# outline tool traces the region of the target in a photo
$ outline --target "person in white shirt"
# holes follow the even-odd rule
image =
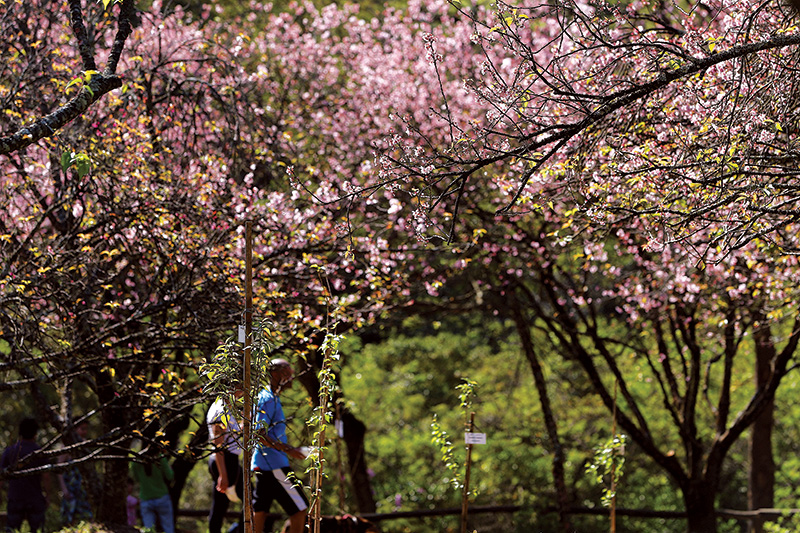
[[[225,395],[217,398],[208,411],[206,421],[209,427],[209,438],[214,446],[214,451],[209,458],[209,471],[214,485],[211,509],[209,516],[209,533],[220,533],[223,521],[231,501],[241,501],[243,493],[243,471],[240,464],[242,449],[240,445],[241,429],[230,401],[231,395]],[[240,399],[244,393],[240,382],[233,385],[233,396]],[[240,533],[244,526],[243,516],[241,513],[238,522],[230,531]]]

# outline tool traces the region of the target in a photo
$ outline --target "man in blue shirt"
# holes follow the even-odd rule
[[[272,502],[277,501],[289,516],[290,528],[289,533],[302,533],[309,504],[300,484],[291,471],[288,458],[305,459],[303,453],[297,448],[287,445],[285,418],[279,396],[281,392],[293,384],[294,374],[290,364],[285,359],[276,359],[270,362],[270,388],[262,390],[258,397],[254,424],[260,443],[252,458],[251,466],[256,478],[253,502],[254,520],[254,531],[258,533],[262,532]]]

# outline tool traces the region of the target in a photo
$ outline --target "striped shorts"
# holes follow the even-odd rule
[[[255,471],[256,482],[253,494],[253,512],[269,512],[272,501],[277,501],[289,516],[293,515],[308,508],[309,504],[300,482],[293,474],[290,468],[282,468],[269,471]]]

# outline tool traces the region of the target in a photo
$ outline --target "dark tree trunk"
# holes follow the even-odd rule
[[[706,482],[690,482],[691,484],[684,492],[684,496],[687,515],[687,533],[717,533],[717,525],[715,509],[715,496],[717,491]]]
[[[558,433],[556,420],[550,403],[544,374],[531,338],[529,326],[523,315],[518,302],[514,301],[511,305],[511,310],[522,345],[524,353],[531,368],[538,394],[548,436],[553,448],[552,470],[556,492],[558,513],[562,530],[567,533],[574,531],[567,514],[570,499],[566,484],[564,468],[565,460],[563,451]]]
[[[96,515],[99,522],[105,524],[123,524],[127,522],[126,501],[127,494],[128,462],[123,460],[107,460],[103,462],[101,490],[99,497],[99,504]],[[102,428],[104,433],[110,433],[120,427],[124,427],[128,418],[129,408],[122,404],[116,393],[112,379],[104,373],[99,373],[96,377],[98,399],[101,405],[105,405],[101,415]]]
[[[187,451],[180,453],[171,465],[174,473],[174,482],[170,489],[170,493],[174,508],[177,510],[181,497],[184,488],[189,475],[198,462],[198,458],[203,456],[203,448],[208,442],[209,436],[208,427],[205,423],[201,423],[189,442]],[[183,426],[183,430],[175,436],[177,441],[177,437],[187,428]],[[212,489],[209,486],[209,493]]]
[[[347,449],[347,455],[353,491],[360,514],[376,512],[376,505],[372,490],[365,457],[365,447],[364,443],[366,431],[366,426],[351,413],[345,409],[341,411],[344,439]]]
[[[748,491],[748,503],[749,509],[770,508],[774,507],[774,494],[775,466],[772,447],[772,433],[774,422],[774,401],[770,401],[764,410],[755,421],[751,429],[749,444],[749,455],[750,465]],[[765,388],[768,384],[772,370],[771,366],[777,352],[771,340],[769,327],[763,326],[754,330],[756,358],[755,383],[757,391]],[[751,531],[759,533],[763,530],[763,519],[754,519],[751,525]]]
[[[100,505],[97,515],[98,521],[104,524],[125,524],[127,521],[126,504],[127,490],[128,464],[126,461],[118,460],[110,460],[104,462],[103,482],[102,487],[103,491],[100,500]]]
[[[346,409],[341,409],[340,415],[343,421],[344,440],[347,448],[349,471],[358,508],[360,513],[370,513],[375,512],[376,506],[373,495],[364,452],[364,438],[366,431],[365,425]],[[298,378],[316,406],[319,402],[319,389],[320,385],[317,375],[321,358],[319,358],[317,365],[312,366],[307,361],[305,368],[298,368]],[[340,395],[332,401],[337,402],[341,397]]]

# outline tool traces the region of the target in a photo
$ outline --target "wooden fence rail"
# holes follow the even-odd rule
[[[375,522],[387,520],[409,518],[420,518],[455,515],[459,515],[461,511],[460,507],[406,511],[400,511],[388,513],[369,513],[359,514],[362,518]],[[719,509],[715,512],[719,518],[726,518],[742,520],[749,520],[757,518],[772,520],[785,516],[800,514],[800,509],[782,509],[765,508],[754,510],[741,510]],[[509,505],[491,505],[489,506],[471,506],[468,514],[503,513],[514,513],[522,511],[530,511],[542,514],[557,513],[556,507],[539,508],[531,506]],[[617,516],[625,516],[637,518],[647,518],[682,519],[686,518],[686,513],[682,511],[616,508]],[[609,514],[609,510],[605,508],[571,507],[565,512],[570,515],[591,515],[600,516]],[[208,516],[209,510],[181,509],[177,511],[177,516],[198,517]],[[284,515],[270,513],[269,518],[282,519]],[[227,516],[231,518],[238,516],[238,512],[228,511]]]
[[[726,518],[740,520],[764,519],[769,520],[800,514],[800,509],[785,509],[764,508],[755,510],[741,510],[719,509],[715,512],[719,518]],[[367,513],[358,515],[368,520],[375,522],[386,520],[409,518],[420,518],[455,515],[460,515],[461,507],[448,508],[426,510],[402,511],[387,513]],[[538,508],[531,506],[509,505],[492,505],[488,506],[471,506],[468,514],[503,513],[514,513],[522,511],[530,511],[542,514],[548,514],[557,512],[556,507]],[[687,514],[683,511],[673,511],[661,510],[616,508],[616,515],[643,518],[683,519]],[[602,508],[572,507],[565,512],[571,515],[609,515],[609,509]],[[176,516],[181,517],[189,517],[202,518],[209,515],[209,509],[184,509],[177,509]],[[286,519],[284,514],[269,513],[267,519],[281,520]],[[226,517],[235,519],[240,515],[237,511],[227,511]],[[6,513],[0,511],[0,525],[5,523]]]

